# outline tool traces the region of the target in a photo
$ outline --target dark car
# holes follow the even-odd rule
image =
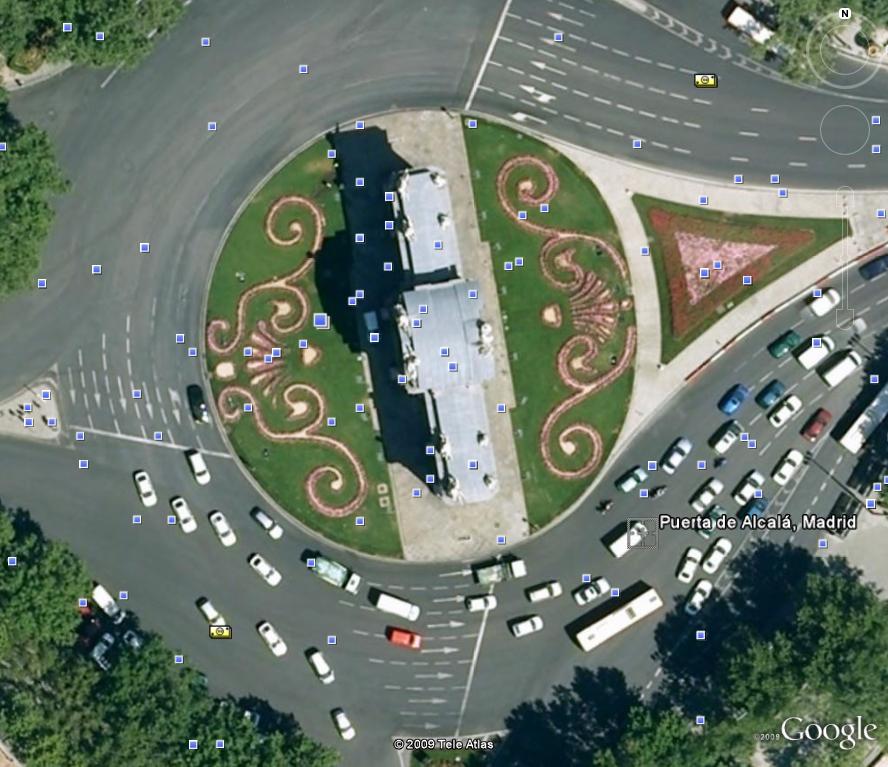
[[[753,499],[744,506],[742,512],[744,516],[751,517],[763,517],[769,503],[769,499],[763,497],[761,498]]]
[[[802,340],[800,336],[793,330],[788,330],[766,347],[773,358],[778,359],[784,356],[798,346]]]
[[[888,253],[865,263],[858,268],[859,273],[865,280],[871,280],[888,270]]]
[[[718,402],[718,408],[726,415],[731,415],[737,411],[743,404],[749,393],[749,389],[742,384],[738,383],[729,389]]]
[[[194,420],[203,423],[209,423],[209,411],[204,396],[202,388],[198,384],[193,384],[188,386],[186,391],[190,410]]]
[[[777,379],[773,379],[756,395],[755,400],[759,406],[766,409],[772,406],[784,393],[786,389],[785,385]]]
[[[800,434],[811,442],[815,442],[821,435],[829,425],[833,417],[831,413],[823,408],[819,408],[808,420],[803,427]]]

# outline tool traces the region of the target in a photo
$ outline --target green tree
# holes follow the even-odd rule
[[[0,154],[0,295],[31,286],[39,264],[40,249],[50,230],[54,215],[49,201],[52,196],[64,192],[68,187],[56,162],[49,137],[34,125],[21,126],[7,110],[5,93],[0,89],[0,142],[6,143],[6,151]]]

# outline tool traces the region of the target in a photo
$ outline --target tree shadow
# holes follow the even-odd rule
[[[577,666],[570,686],[556,685],[550,699],[545,701],[539,699],[519,704],[506,718],[507,735],[490,760],[491,767],[538,767],[542,765],[558,765],[562,767],[588,767],[596,751],[614,746],[627,726],[629,709],[641,701],[639,690],[628,687],[623,672],[613,668],[590,669]]]

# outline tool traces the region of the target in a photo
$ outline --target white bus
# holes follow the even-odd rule
[[[839,441],[841,445],[854,454],[859,453],[866,441],[885,418],[888,414],[888,385],[882,387],[872,402],[851,425]]]
[[[663,601],[655,589],[649,587],[637,596],[615,608],[610,612],[581,629],[577,631],[574,638],[583,651],[589,652],[639,621],[652,614],[663,606]],[[590,615],[598,613],[593,611]]]

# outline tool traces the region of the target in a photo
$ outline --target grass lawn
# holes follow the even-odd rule
[[[594,472],[580,478],[557,477],[546,467],[541,450],[541,430],[549,412],[575,392],[561,381],[556,365],[558,350],[578,332],[572,326],[571,292],[547,282],[541,269],[540,252],[552,234],[533,232],[521,227],[501,207],[496,188],[497,175],[505,162],[518,155],[532,155],[550,164],[560,184],[545,214],[537,207],[518,202],[518,185],[524,178],[533,181],[535,195],[546,188],[545,172],[531,165],[521,165],[509,174],[506,185],[508,200],[517,208],[526,209],[528,221],[553,229],[567,229],[598,236],[620,248],[615,225],[595,186],[566,158],[540,142],[511,129],[479,120],[478,128],[464,130],[482,239],[490,243],[504,324],[517,405],[511,414],[529,519],[533,530],[545,525],[575,500],[592,479]],[[573,423],[587,423],[597,430],[603,442],[602,466],[621,429],[631,394],[633,373],[631,368],[607,387],[585,398],[558,418],[548,443],[557,468],[577,472],[590,459],[589,441],[580,434],[574,441],[575,451],[568,456],[558,445],[558,434]],[[555,252],[576,248],[573,263],[603,279],[617,299],[625,299],[632,293],[607,255],[599,255],[592,244],[578,240],[567,240]],[[580,376],[585,382],[611,369],[610,355],[618,355],[625,345],[626,329],[634,324],[634,314],[630,309],[619,312],[616,328]],[[541,318],[545,308],[555,307],[563,320],[558,327],[545,324]],[[507,260],[515,264],[520,257],[525,265],[505,271]],[[567,271],[557,269],[559,279],[567,277]]]
[[[843,233],[843,222],[839,219],[812,219],[732,214],[678,204],[634,194],[633,200],[644,224],[656,272],[661,316],[662,338],[661,361],[667,363],[729,311],[761,289],[840,239]],[[737,244],[732,248],[737,252],[745,247],[759,248],[764,252],[721,283],[714,282],[704,295],[692,301],[692,293],[703,282],[693,283],[700,278],[692,258],[686,255],[684,264],[676,240],[676,234],[683,237],[703,237]],[[754,283],[748,287],[742,284],[742,275],[751,275]],[[731,267],[728,259],[724,266]]]
[[[324,311],[316,280],[320,272],[337,263],[347,243],[343,213],[336,187],[323,184],[334,179],[332,161],[326,158],[327,143],[321,140],[291,161],[268,182],[244,210],[230,233],[214,273],[208,301],[208,323],[217,318],[227,318],[231,330],[216,337],[221,344],[229,344],[236,332],[236,308],[239,295],[253,286],[287,274],[303,263],[311,247],[315,226],[307,208],[289,205],[277,215],[272,228],[279,237],[291,237],[290,225],[296,221],[303,229],[303,238],[291,247],[274,245],[265,236],[265,217],[272,204],[285,194],[308,197],[322,210],[327,224],[316,263],[297,283],[310,303],[307,322],[297,331],[285,334],[271,330],[281,342],[281,359],[285,373],[281,384],[268,394],[251,384],[242,347],[253,345],[250,334],[260,320],[268,322],[275,312],[275,302],[285,301],[296,307],[293,295],[277,287],[257,294],[246,307],[246,332],[229,354],[217,354],[208,348],[208,365],[215,399],[228,385],[237,384],[250,390],[268,427],[275,432],[292,432],[307,426],[318,411],[315,401],[306,397],[307,411],[294,415],[282,400],[282,392],[291,383],[303,383],[318,389],[325,401],[325,417],[336,417],[335,426],[319,425],[315,433],[334,438],[352,450],[366,472],[369,489],[365,502],[355,513],[339,518],[324,516],[311,506],[305,490],[306,477],[316,467],[329,465],[342,471],[342,485],[334,489],[324,477],[316,484],[321,501],[342,507],[357,493],[358,479],[346,457],[334,447],[307,439],[278,442],[268,441],[256,428],[253,416],[247,413],[225,428],[237,453],[266,491],[287,511],[313,529],[342,544],[374,554],[402,556],[394,509],[380,507],[379,484],[390,486],[387,466],[368,413],[370,405],[359,357],[348,348],[339,331],[349,336],[348,328],[313,329],[311,313]],[[225,360],[234,364],[237,376],[224,382],[215,373],[217,364]],[[296,343],[302,338],[319,355],[310,366]],[[240,409],[243,400],[235,395],[228,400]],[[355,526],[356,516],[364,516],[365,526]],[[365,411],[357,414],[355,404],[363,402]]]

